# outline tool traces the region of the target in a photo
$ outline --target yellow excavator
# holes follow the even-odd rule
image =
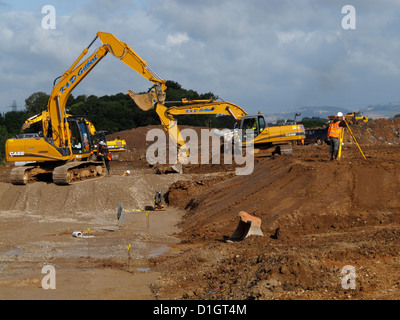
[[[367,116],[365,116],[360,112],[350,112],[344,115],[344,116],[348,124],[355,125],[353,124],[357,125],[363,123],[367,123],[369,120]],[[336,115],[329,115],[327,119],[332,120],[336,118]]]
[[[364,116],[361,112],[350,112],[345,115],[345,117],[346,121],[350,124],[354,124],[367,123],[368,121],[368,117]]]
[[[48,103],[47,108],[42,118],[42,131],[41,135],[7,139],[6,144],[6,161],[11,162],[18,162],[26,164],[12,169],[10,179],[13,184],[25,184],[31,181],[38,180],[41,174],[52,175],[52,181],[57,184],[64,185],[92,178],[99,178],[105,176],[106,170],[103,162],[90,160],[93,148],[90,142],[88,125],[83,118],[68,119],[66,111],[66,103],[71,92],[108,53],[112,55],[153,83],[153,89],[159,102],[163,103],[165,99],[166,81],[160,78],[134,50],[110,33],[98,32],[95,38],[63,75],[56,79]],[[88,53],[89,49],[98,38],[103,43],[87,58],[81,62],[84,56]]]
[[[235,128],[242,131],[242,138],[241,142],[242,146],[253,143],[256,156],[272,155],[273,153],[292,155],[292,142],[305,139],[305,130],[303,125],[294,123],[281,125],[272,125],[267,123],[264,115],[259,113],[255,115],[248,115],[244,109],[237,105],[230,102],[207,100],[193,100],[181,99],[182,106],[167,107],[163,104],[158,102],[154,91],[143,94],[135,94],[132,90],[127,90],[129,95],[142,110],[146,110],[155,109],[166,132],[168,132],[171,139],[178,147],[178,154],[184,155],[187,154],[186,142],[182,137],[178,128],[174,116],[183,115],[205,115],[216,114],[232,116],[236,122]],[[253,130],[253,138],[246,138],[245,130]],[[182,172],[182,166],[178,164],[173,167],[174,171]],[[235,129],[223,135],[235,135]]]
[[[118,159],[118,153],[123,152],[127,150],[126,148],[127,148],[126,140],[124,139],[117,138],[113,140],[107,140],[106,137],[107,131],[103,130],[97,130],[92,136],[93,145],[94,149],[94,153],[96,153],[98,148],[98,143],[101,141],[105,141],[107,146],[107,149],[111,152],[112,158],[113,160]]]
[[[84,119],[88,127],[91,138],[93,153],[96,156],[98,148],[98,143],[101,141],[105,141],[108,149],[111,152],[113,160],[118,158],[117,153],[121,152],[126,151],[126,141],[123,139],[106,140],[106,135],[107,131],[103,130],[96,130],[95,126],[90,121],[86,119],[81,116],[75,116],[67,113],[67,121],[74,121],[77,117]],[[34,124],[42,121],[43,117],[49,119],[47,110],[40,113],[27,119],[24,123],[21,128],[21,133],[19,136],[20,138],[25,137],[30,135],[22,133]]]

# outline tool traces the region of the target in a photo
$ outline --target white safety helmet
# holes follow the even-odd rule
[[[343,115],[343,113],[342,112],[338,112],[337,115],[337,117],[342,117]]]

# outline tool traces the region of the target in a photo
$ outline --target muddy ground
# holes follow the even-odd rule
[[[399,137],[400,121],[380,119],[352,128],[362,151],[347,132],[341,161],[329,161],[329,145],[295,145],[293,157],[279,156],[257,159],[252,175],[236,176],[234,168],[226,166],[190,166],[184,175],[155,173],[155,169],[146,165],[144,135],[150,128],[141,128],[119,133],[130,145],[130,150],[113,163],[111,177],[64,187],[42,182],[26,186],[12,186],[7,182],[8,167],[2,167],[0,176],[0,299],[38,298],[53,299],[236,299],[398,299],[400,292],[399,264],[400,206]],[[252,236],[235,243],[226,243],[223,238],[233,233],[239,221],[238,213],[242,210],[260,218],[264,236]],[[41,281],[45,275],[40,273],[43,265],[53,265],[57,273],[57,290],[43,290]],[[168,205],[165,211],[151,212],[154,191],[158,188],[165,194]],[[124,223],[119,227],[116,215],[119,202],[127,210]],[[80,230],[93,238],[72,238],[72,231]],[[121,176],[125,169],[131,169],[132,176]],[[349,269],[356,278],[344,281],[349,275]],[[126,250],[131,243],[131,251]]]

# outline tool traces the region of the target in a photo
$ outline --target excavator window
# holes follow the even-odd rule
[[[262,132],[266,126],[265,124],[265,120],[263,116],[259,116],[258,118],[259,124],[259,132]]]
[[[260,132],[260,128],[261,130],[265,127],[265,121],[263,121],[259,123],[257,115],[253,117],[249,117],[242,120],[241,128],[242,130],[242,136],[243,142],[247,141],[246,130],[254,130],[254,136],[252,137],[256,137]],[[261,124],[264,127],[261,129],[260,127]]]
[[[86,127],[83,122],[73,121],[69,121],[69,125],[71,134],[70,140],[71,138],[71,144],[72,150],[74,154],[78,154],[90,151],[89,138],[88,132]]]
[[[264,117],[260,116],[256,116],[254,117],[250,117],[243,120],[241,129],[246,130],[246,129],[250,129],[254,130],[254,135],[257,136],[266,126],[265,122]]]
[[[257,126],[257,123],[256,118],[247,118],[243,120],[242,127],[241,129],[246,130],[251,129],[255,130]]]
[[[82,140],[80,134],[79,128],[77,122],[73,121],[69,122],[69,123],[71,134],[71,142],[72,150],[74,154],[83,152],[82,151]]]
[[[83,150],[84,152],[88,152],[90,150],[89,143],[89,136],[86,125],[83,123],[79,123],[80,130],[82,138],[83,146]]]

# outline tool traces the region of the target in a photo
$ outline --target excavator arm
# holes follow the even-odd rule
[[[181,102],[185,105],[179,106],[167,107],[160,102],[153,104],[152,108],[155,108],[164,129],[169,135],[173,142],[177,144],[178,150],[185,152],[186,148],[186,144],[183,138],[182,138],[174,116],[190,114],[193,115],[211,115],[209,114],[218,115],[228,115],[233,117],[238,123],[247,113],[241,107],[229,102],[209,100],[192,100],[182,99]],[[138,95],[130,90],[127,90],[129,95],[142,110],[148,110],[149,103],[144,106],[138,100]]]
[[[65,134],[69,131],[65,106],[69,96],[73,90],[89,73],[109,52],[134,70],[153,83],[158,95],[157,100],[164,103],[166,86],[166,81],[161,79],[131,47],[117,39],[113,34],[108,33],[98,32],[95,38],[71,66],[60,78],[57,84],[53,87],[48,104],[48,115],[51,120],[51,130],[54,141],[54,145],[59,148],[67,148],[69,143],[69,135]],[[102,45],[86,59],[82,63],[81,61],[97,38],[101,39]],[[49,131],[44,127],[44,134],[48,135]],[[67,140],[62,137],[68,137]]]
[[[168,108],[158,103],[156,109],[157,114],[158,114],[165,129],[168,133],[170,128],[174,128],[176,121],[174,116],[190,114],[193,115],[218,115],[228,115],[233,117],[238,122],[247,114],[241,107],[229,102],[223,102],[208,100],[196,100],[190,101],[183,99],[181,103],[188,104],[183,106],[175,106]],[[172,139],[176,141],[179,149],[185,150],[185,142],[182,138],[178,128],[171,130],[172,135]]]
[[[27,119],[24,123],[21,128],[21,134],[24,130],[29,129],[31,125],[41,121],[44,123],[43,127],[47,127],[47,122],[49,119],[48,112],[46,111],[41,112],[43,113],[37,114]],[[90,134],[93,135],[97,132],[93,124],[89,121],[85,119],[86,122],[88,126]],[[73,117],[73,115],[67,113],[67,117]]]
[[[30,128],[31,125],[36,123],[40,121],[42,121],[43,118],[47,118],[46,117],[47,112],[45,111],[41,112],[43,113],[37,114],[27,119],[24,123],[21,128],[21,133],[25,130],[29,128]]]

